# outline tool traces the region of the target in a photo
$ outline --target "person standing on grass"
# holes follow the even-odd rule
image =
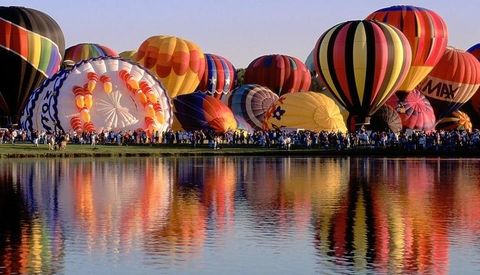
[[[97,135],[95,131],[91,133],[91,146],[94,147],[96,146],[97,140]]]
[[[36,130],[33,130],[31,135],[32,141],[36,148],[37,146],[38,148],[38,134]]]

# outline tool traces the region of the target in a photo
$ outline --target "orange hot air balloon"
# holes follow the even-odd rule
[[[428,98],[435,111],[438,118],[444,117],[456,111],[469,100],[473,96],[480,86],[480,64],[475,57],[471,54],[462,50],[448,47],[440,61],[419,86],[419,90]]]
[[[448,39],[448,32],[446,24],[442,18],[436,13],[430,10],[424,8],[412,6],[393,6],[378,10],[369,15],[367,19],[383,22],[398,28],[406,37],[411,47],[412,53],[412,57],[411,66],[407,75],[398,89],[400,91],[412,91],[428,74],[439,61],[446,48]]]
[[[171,99],[178,95],[193,93],[199,84],[205,69],[205,58],[202,50],[194,43],[177,37],[162,35],[160,36],[153,36],[144,41],[139,48],[136,55],[132,56],[135,60],[149,69],[160,79],[165,86]]]

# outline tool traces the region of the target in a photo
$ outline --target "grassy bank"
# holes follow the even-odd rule
[[[384,149],[362,148],[340,151],[324,149],[314,149],[294,148],[290,151],[274,148],[262,148],[251,146],[226,146],[218,150],[214,150],[204,145],[194,148],[189,145],[137,145],[131,146],[99,145],[95,147],[88,145],[68,145],[66,150],[49,151],[47,145],[42,145],[35,147],[31,144],[0,144],[0,158],[35,158],[58,157],[129,157],[150,156],[154,157],[167,156],[201,156],[224,155],[292,155],[317,156],[386,156],[405,157],[416,156],[420,157],[427,156],[458,157],[480,157],[480,152],[477,150],[443,151],[438,152],[434,151],[408,151],[397,149]]]

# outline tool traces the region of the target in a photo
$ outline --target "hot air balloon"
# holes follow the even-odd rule
[[[352,131],[356,123],[368,123],[371,115],[376,112],[391,95],[395,92],[406,76],[411,60],[411,51],[407,39],[399,30],[384,23],[368,20],[361,21],[350,21],[336,25],[324,33],[319,39],[314,50],[316,71],[325,83],[329,90],[339,103],[350,112],[349,124]]]
[[[470,118],[466,113],[459,111],[454,111],[450,116],[446,117],[443,118],[437,121],[436,125],[436,129],[447,130],[464,130],[469,132],[472,131],[472,124],[470,120]]]
[[[243,130],[249,133],[253,133],[254,131],[254,129],[242,116],[238,115],[234,115],[237,125],[237,129],[239,130]]]
[[[217,55],[211,54],[205,54],[205,71],[198,87],[198,91],[199,90],[220,99],[222,98],[222,96],[230,92],[233,88],[235,84],[236,80],[236,71],[232,63],[223,57]]]
[[[174,113],[176,117],[182,126],[183,129],[188,131],[195,130],[212,130],[218,133],[223,133],[228,131],[237,129],[237,123],[231,110],[217,98],[209,96],[205,94],[196,92],[191,94],[178,96],[173,99]]]
[[[427,75],[439,61],[443,54],[446,48],[448,40],[448,32],[446,24],[442,18],[436,13],[430,10],[424,8],[412,6],[393,6],[378,10],[369,15],[367,19],[375,20],[389,24],[399,29],[406,37],[411,47],[412,55],[411,66],[406,77],[398,89],[400,91],[407,92],[413,90]]]
[[[421,94],[418,90],[414,90],[407,94],[406,97],[401,96],[400,98],[396,95],[392,96],[386,103],[388,105],[394,108],[397,112],[402,120],[402,124],[404,128],[409,129],[429,131],[433,130],[435,126],[435,114],[433,108],[427,98]]]
[[[65,50],[65,54],[64,59],[67,60],[71,60],[77,63],[83,60],[86,60],[91,58],[107,56],[118,57],[118,53],[108,47],[99,44],[91,43],[81,43],[70,47]]]
[[[473,96],[480,86],[480,64],[472,54],[464,51],[448,47],[440,61],[419,86],[420,91],[428,98],[435,110],[437,117],[441,118],[448,115],[457,110]]]
[[[311,77],[309,72],[305,65],[297,58],[285,55],[280,55],[267,55],[259,57],[252,61],[248,66],[245,73],[245,84],[256,84],[268,87],[271,90],[280,95],[282,94],[308,90],[311,82]]]
[[[134,60],[134,56],[136,53],[136,51],[134,50],[129,50],[121,52],[120,51],[119,55],[121,58],[130,60]]]
[[[263,126],[265,115],[269,108],[278,98],[278,96],[266,87],[254,84],[246,84],[237,88],[221,100],[229,106],[234,114],[242,117],[253,127],[260,130]]]
[[[62,57],[64,50],[64,36],[58,24],[48,15],[40,11],[28,8],[20,7],[0,7],[0,65],[1,69],[0,76],[0,118],[8,123],[17,123],[20,117],[22,110],[26,103],[31,92],[47,78],[56,73],[60,68]]]
[[[133,59],[149,69],[160,79],[165,86],[171,99],[178,95],[188,94],[194,92],[200,82],[205,69],[205,59],[202,50],[194,43],[177,37],[161,35],[162,36],[153,36],[144,41],[139,48]]]
[[[480,88],[475,93],[468,103],[466,107],[471,111],[471,114],[475,114],[475,116],[472,116],[472,121],[476,122],[476,126],[477,128],[479,123],[480,117],[480,91],[479,93]],[[480,63],[480,43],[479,43],[466,50],[470,53],[477,58],[477,59]]]
[[[388,105],[384,105],[379,109],[375,113],[371,118],[370,129],[376,131],[391,131],[395,133],[402,131],[402,121],[399,115],[394,108]]]
[[[136,63],[113,57],[100,57],[79,62],[70,70],[63,70],[47,80],[36,90],[31,95],[21,118],[22,127],[30,131],[35,130],[55,131],[60,130],[68,131],[72,129],[78,132],[89,131],[116,130],[114,131],[143,129],[151,133],[155,131],[163,132],[172,124],[172,115],[168,95],[160,82],[147,70]]]
[[[264,129],[285,129],[290,130],[302,129],[314,131],[337,131],[346,132],[347,130],[339,108],[333,100],[323,94],[312,92],[303,92],[301,93],[293,93],[282,95],[269,109],[265,116]]]

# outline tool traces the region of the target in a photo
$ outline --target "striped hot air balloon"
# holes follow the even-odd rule
[[[413,90],[427,75],[439,61],[443,54],[446,48],[448,40],[448,32],[446,24],[442,18],[436,13],[430,10],[424,8],[412,6],[392,6],[390,7],[378,10],[369,15],[367,19],[375,20],[389,24],[399,29],[406,37],[411,47],[412,53],[412,59],[411,66],[406,77],[402,83],[398,90],[404,92]]]
[[[77,63],[83,60],[86,60],[91,58],[108,56],[113,57],[118,57],[117,52],[109,48],[109,47],[98,44],[92,43],[81,43],[70,47],[65,50],[65,54],[64,59],[67,60],[71,60]]]
[[[18,122],[21,113],[26,103],[31,92],[43,82],[47,78],[56,73],[60,68],[63,52],[64,54],[64,36],[58,24],[48,15],[37,10],[21,7],[0,7],[0,100],[0,115],[3,122],[14,123]]]
[[[149,69],[160,79],[167,89],[170,98],[180,95],[193,93],[199,84],[205,70],[205,60],[203,52],[195,43],[173,36],[159,35],[161,36],[153,36],[145,40],[140,46],[136,53],[133,57],[135,61],[143,65]]]
[[[279,95],[293,92],[306,91],[309,89],[311,82],[311,78],[310,73],[304,63],[296,58],[291,56],[274,54],[276,55],[267,55],[259,57],[252,61],[248,66],[245,72],[245,84],[256,84],[268,87],[270,89]]]
[[[465,113],[460,111],[455,111],[457,112],[453,112],[450,116],[446,117],[443,118],[437,121],[436,125],[436,129],[447,130],[464,130],[469,132],[472,131],[472,123],[469,116]]]
[[[233,88],[235,84],[236,80],[236,72],[234,67],[232,63],[223,57],[217,55],[211,54],[205,54],[205,71],[197,89],[221,100],[222,96],[230,92]]]
[[[257,129],[262,129],[265,116],[265,114],[273,103],[278,99],[278,96],[268,88],[263,86],[252,84],[246,84],[237,88],[221,100],[229,106],[234,114],[242,117],[253,127]]]
[[[349,129],[354,131],[355,123],[368,123],[370,117],[398,88],[406,76],[411,62],[411,51],[407,39],[399,30],[384,23],[368,20],[350,21],[339,24],[326,31],[319,39],[314,50],[315,58],[314,57],[315,68],[317,72],[339,103],[345,107],[350,113],[349,122]]]
[[[457,110],[473,96],[480,86],[480,64],[475,57],[471,54],[462,50],[448,47],[440,61],[419,86],[422,93],[428,98],[435,110],[437,118],[447,116]]]

